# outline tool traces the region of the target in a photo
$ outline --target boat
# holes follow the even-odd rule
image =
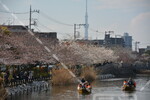
[[[90,84],[79,84],[77,88],[78,92],[81,94],[90,94],[92,90],[92,88]]]
[[[133,85],[123,85],[122,88],[123,91],[134,91],[136,87]]]

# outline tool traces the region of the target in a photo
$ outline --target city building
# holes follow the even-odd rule
[[[111,46],[109,47],[114,46],[120,46],[124,47],[124,39],[121,37],[110,37],[110,34],[105,34],[104,45],[107,46]]]
[[[121,37],[124,39],[124,47],[132,49],[132,36],[128,36],[130,35],[127,33],[123,33],[125,34]]]
[[[104,40],[91,40],[92,42],[92,44],[97,45],[103,46],[104,44]]]
[[[45,45],[51,45],[49,44],[54,45],[58,44],[59,40],[57,38],[57,33],[55,32],[34,32],[35,36],[39,38],[40,40],[44,42]]]
[[[33,32],[39,37],[48,38],[57,39],[57,33],[55,32]]]
[[[10,32],[15,33],[21,33],[28,32],[29,28],[28,30],[28,26],[16,25],[3,25],[1,26],[7,27]],[[37,35],[35,36],[48,38],[54,39],[57,39],[57,33],[55,32],[34,32],[34,30],[31,31],[35,34]]]
[[[124,47],[124,40],[121,36],[119,37],[110,37],[110,34],[105,34],[105,36],[104,40],[77,40],[75,41],[79,43],[82,44],[80,43],[85,44],[90,44],[100,46],[112,47],[113,46],[119,46]]]
[[[3,27],[7,27],[10,32],[27,32],[28,30],[28,26],[16,25],[2,25]]]
[[[147,46],[146,51],[150,50],[150,46]]]
[[[141,55],[145,53],[146,49],[147,48],[139,48],[139,54]]]
[[[147,48],[139,48],[139,54],[141,55],[145,53],[145,52],[150,50],[150,46],[147,46]]]

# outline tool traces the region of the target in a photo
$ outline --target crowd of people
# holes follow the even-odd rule
[[[3,77],[3,81],[5,85],[9,84],[11,82],[16,82],[17,80],[21,80],[28,81],[28,80],[33,78],[33,73],[35,72],[31,71],[22,71],[18,72],[12,71],[14,72],[7,71],[3,71],[5,72],[2,72]]]

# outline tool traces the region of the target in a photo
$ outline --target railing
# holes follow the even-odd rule
[[[8,82],[4,81],[3,84],[4,87],[10,87],[17,86],[22,84],[31,83],[34,81],[44,81],[51,80],[51,77],[47,76],[49,77],[42,77],[29,79],[19,79],[15,80],[13,79]]]
[[[110,74],[106,74],[104,75],[100,75],[99,74],[98,79],[104,79],[115,78],[115,75]]]

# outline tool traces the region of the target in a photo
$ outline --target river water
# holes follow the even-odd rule
[[[63,86],[57,86],[49,87],[49,90],[47,91],[37,91],[31,92],[27,94],[22,94],[13,96],[9,96],[8,99],[9,100],[150,100],[150,77],[137,77],[135,80],[137,84],[136,91],[130,92],[126,92],[121,90],[121,87],[124,79],[122,78],[119,79],[119,78],[112,79],[98,80],[92,83],[92,93],[88,95],[79,94],[77,90],[77,85]]]

